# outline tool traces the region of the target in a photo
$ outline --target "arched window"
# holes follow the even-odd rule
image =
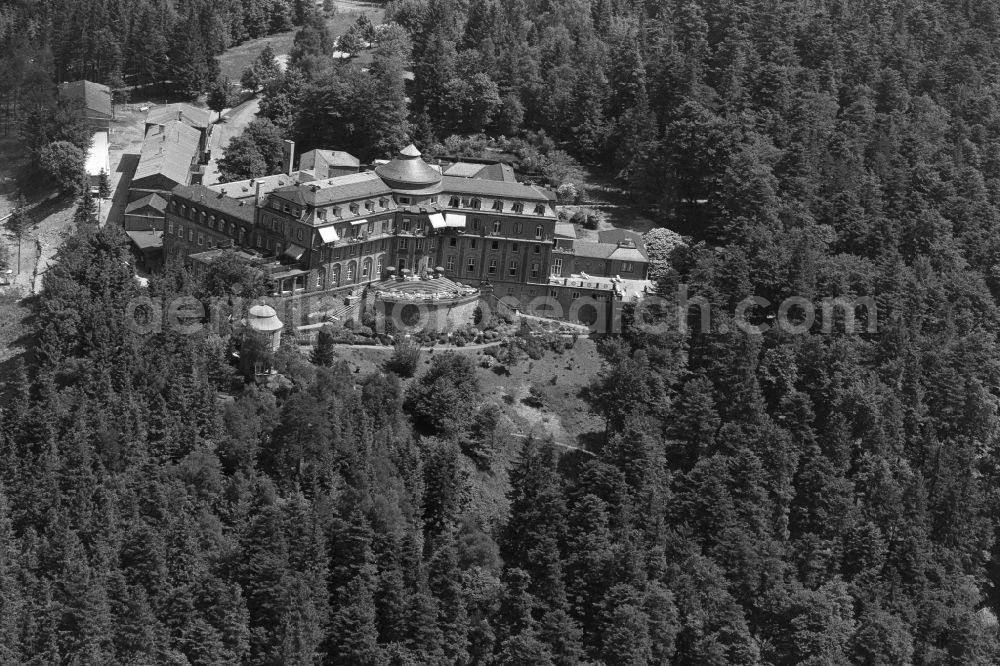
[[[356,262],[353,261],[348,264],[347,273],[347,281],[349,282],[354,281],[355,277],[356,269]]]
[[[338,263],[331,268],[331,277],[330,282],[331,286],[336,287],[340,285],[341,277],[341,267]]]
[[[361,275],[362,279],[367,279],[370,277],[371,273],[372,262],[370,258],[366,258],[362,265],[362,273]]]
[[[376,264],[376,275],[380,277],[383,271],[383,263],[384,255],[380,255],[377,259]]]

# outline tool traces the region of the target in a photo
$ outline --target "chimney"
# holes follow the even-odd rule
[[[284,173],[289,176],[291,176],[294,162],[294,157],[295,143],[290,140],[283,140],[283,149],[282,149],[284,165]]]
[[[260,196],[261,183],[258,181],[255,185],[255,204],[259,206],[261,201]]]

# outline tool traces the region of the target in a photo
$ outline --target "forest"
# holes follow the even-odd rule
[[[388,28],[367,71],[330,61],[331,39],[293,2],[18,1],[0,8],[0,35],[8,57],[50,68],[44,77],[112,71],[155,81],[172,47],[205,63],[226,44],[301,22],[289,69],[262,85],[262,120],[304,141],[375,157],[410,135],[423,149],[438,144],[476,150],[515,140],[534,156],[606,169],[662,225],[692,237],[655,263],[661,294],[683,285],[712,304],[711,328],[681,327],[672,311],[628,307],[622,332],[599,341],[604,368],[586,394],[606,427],[589,452],[565,451],[543,439],[505,437],[462,355],[438,354],[407,381],[394,366],[362,376],[335,358],[282,349],[273,362],[289,382],[277,391],[242,383],[226,359],[229,331],[134,333],[124,324],[128,304],[139,295],[119,229],[80,228],[45,277],[35,319],[37,344],[19,370],[6,377],[0,435],[0,664],[250,664],[570,666],[849,664],[985,665],[999,663],[1000,503],[1000,317],[1000,4],[996,0],[774,3],[751,0],[394,0],[387,7]],[[821,329],[748,335],[731,325],[736,304],[747,297],[875,297],[878,330]],[[246,275],[204,280],[176,268],[150,283],[150,296],[225,299]],[[501,514],[479,509],[482,475],[507,475],[509,487]],[[217,41],[200,47],[176,46],[199,34]],[[497,463],[503,451],[517,451],[509,470]],[[396,72],[415,74],[408,90]]]

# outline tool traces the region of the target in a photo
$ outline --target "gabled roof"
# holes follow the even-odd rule
[[[508,164],[502,163],[497,163],[488,165],[477,174],[475,178],[508,182],[517,182],[515,176],[513,167]]]
[[[614,250],[617,249],[617,245],[606,244],[590,241],[577,240],[573,245],[574,254],[579,257],[603,259],[608,259]]]
[[[323,206],[336,203],[390,195],[392,191],[374,172],[355,173],[324,180],[319,180],[306,184],[278,188],[272,191],[271,196],[303,206]]]
[[[163,231],[125,231],[130,238],[133,245],[140,250],[159,248],[163,247]]]
[[[201,207],[209,211],[217,212],[246,222],[253,223],[254,219],[255,208],[252,202],[239,201],[216,192],[206,186],[199,184],[192,185],[180,185],[173,188],[171,192],[174,200],[185,201]]]
[[[648,258],[643,251],[635,247],[624,247],[618,246],[609,256],[610,259],[621,261],[636,262],[648,262]]]
[[[79,102],[83,110],[90,116],[97,116],[111,118],[112,114],[112,97],[110,88],[104,85],[84,80],[75,81],[59,84],[59,94],[65,99]]]
[[[188,182],[192,163],[198,154],[200,135],[198,131],[179,121],[175,121],[162,125],[155,125],[149,128],[142,146],[139,163],[132,181],[138,181],[147,177],[159,174],[181,185]]]
[[[635,247],[621,247],[621,254],[616,254],[612,257],[616,259],[622,258],[627,261],[648,261],[648,257],[641,234],[637,232],[625,229],[612,229],[599,232],[598,235],[599,242],[617,245],[627,245],[630,241]],[[624,258],[629,256],[627,250],[637,254],[629,255],[633,258]]]
[[[465,162],[456,162],[443,170],[443,174],[449,176],[467,178],[473,178],[484,169],[485,165]]]
[[[603,243],[612,243],[616,244],[623,240],[631,240],[639,247],[643,246],[642,234],[626,229],[611,229],[598,232],[598,240]]]
[[[557,222],[554,231],[554,237],[561,238],[573,239],[577,238],[575,225],[569,222]]]
[[[444,169],[443,174],[447,176],[509,182],[516,182],[513,169],[510,165],[502,163],[484,164],[468,162],[456,162]]]
[[[147,113],[146,124],[165,124],[172,121],[180,121],[191,127],[202,129],[206,128],[210,125],[211,113],[210,109],[204,109],[185,103],[175,103],[150,109]]]
[[[360,160],[351,154],[344,151],[315,149],[302,154],[300,158],[300,169],[311,169],[315,168],[317,162],[321,160],[329,166],[348,168],[358,168],[360,165]]]
[[[166,209],[167,203],[166,199],[157,193],[151,193],[136,200],[128,204],[125,211],[126,214],[134,213],[148,207],[162,214]]]
[[[443,193],[472,194],[494,197],[500,197],[511,200],[518,200],[549,203],[556,200],[555,194],[533,185],[511,182],[443,176]]]
[[[621,247],[617,244],[578,240],[573,243],[574,254],[580,257],[602,259],[612,259],[620,261],[645,262],[648,260],[642,251],[635,247]]]

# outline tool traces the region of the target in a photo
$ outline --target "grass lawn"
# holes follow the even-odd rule
[[[218,59],[222,76],[236,82],[240,80],[243,70],[257,57],[268,43],[277,56],[286,55],[291,51],[296,31],[292,30],[249,41],[229,49],[219,56]],[[343,34],[362,14],[366,14],[373,24],[381,23],[385,12],[381,7],[363,6],[349,7],[348,3],[338,3],[337,13],[326,21],[331,34],[336,38]],[[364,64],[365,53],[353,62]]]

